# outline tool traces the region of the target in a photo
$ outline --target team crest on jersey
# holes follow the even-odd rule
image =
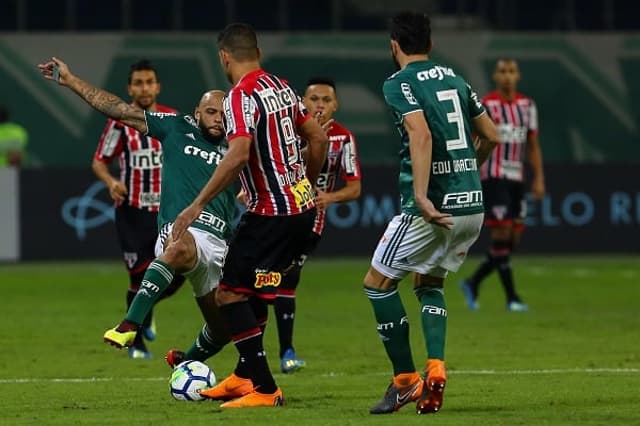
[[[499,220],[503,220],[506,216],[507,208],[506,206],[493,206],[492,208],[492,212],[495,218]]]
[[[197,124],[195,120],[192,116],[188,115],[184,117],[184,119],[186,122],[194,127],[197,127]]]
[[[129,269],[133,268],[136,263],[138,259],[137,253],[135,252],[124,252],[124,259],[126,264]]]

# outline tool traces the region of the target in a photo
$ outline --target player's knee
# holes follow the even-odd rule
[[[296,264],[295,266],[282,277],[282,281],[279,287],[285,290],[295,290],[299,284],[301,272],[301,266]]]
[[[513,245],[512,241],[509,239],[492,239],[489,250],[489,254],[490,254],[492,258],[508,257],[511,254]]]
[[[165,262],[175,269],[179,270],[190,269],[196,256],[195,249],[192,245],[188,244],[184,241],[176,241],[166,247],[162,257],[163,261]]]

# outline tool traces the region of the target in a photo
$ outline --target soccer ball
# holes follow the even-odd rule
[[[199,390],[211,387],[216,384],[216,378],[214,372],[205,364],[199,361],[188,360],[178,364],[174,369],[169,380],[170,392],[173,397],[177,400],[190,401],[200,401],[204,399],[198,392]]]

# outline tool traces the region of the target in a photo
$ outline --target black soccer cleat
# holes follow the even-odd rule
[[[395,412],[408,403],[416,400],[421,396],[424,382],[418,373],[406,373],[395,376],[393,380],[388,387],[381,401],[370,409],[370,414],[389,414]]]

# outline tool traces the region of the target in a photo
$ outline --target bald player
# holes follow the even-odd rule
[[[177,274],[190,278],[196,300],[206,322],[193,346],[185,355],[190,359],[206,359],[220,350],[229,339],[219,319],[214,296],[219,281],[235,206],[235,194],[231,187],[222,191],[208,203],[196,219],[177,240],[170,236],[174,219],[194,199],[216,169],[227,149],[224,134],[222,101],[225,93],[217,90],[205,92],[192,115],[183,115],[178,113],[146,111],[88,83],[72,73],[64,61],[54,58],[37,66],[44,78],[70,89],[91,106],[105,115],[160,141],[163,149],[162,178],[167,184],[162,188],[158,218],[159,234],[155,249],[156,258],[147,268],[139,290],[122,322],[104,333],[104,341],[118,348],[131,346],[148,312]],[[54,67],[58,71],[54,78]]]

